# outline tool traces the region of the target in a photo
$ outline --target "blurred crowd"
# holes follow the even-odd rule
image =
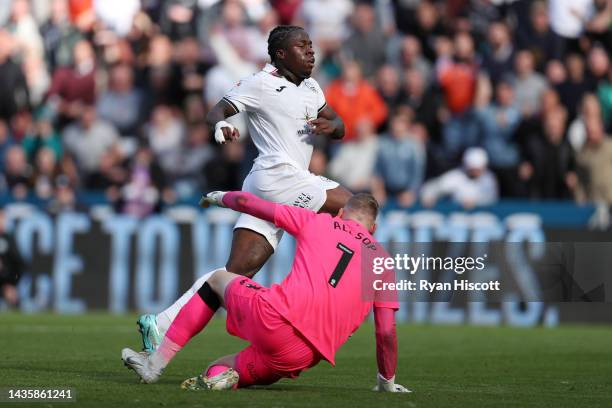
[[[101,192],[117,211],[142,216],[205,191],[239,189],[256,153],[241,118],[234,120],[242,129],[243,141],[216,146],[204,121],[207,111],[241,78],[259,70],[268,61],[266,36],[277,24],[298,24],[308,30],[316,49],[317,65],[314,75],[324,89],[328,103],[346,123],[346,136],[340,144],[318,139],[310,170],[336,179],[352,191],[371,191],[383,204],[390,199],[404,208],[419,202],[427,207],[446,197],[467,208],[495,203],[499,198],[560,199],[612,204],[612,29],[612,3],[607,0],[370,0],[0,0],[0,192],[15,201],[37,199],[52,212],[81,209],[83,193]]]

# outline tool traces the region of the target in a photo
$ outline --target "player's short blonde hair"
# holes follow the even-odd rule
[[[366,193],[359,193],[352,196],[348,201],[345,207],[348,210],[360,213],[366,216],[371,217],[372,221],[376,220],[379,210],[379,204],[372,194]]]

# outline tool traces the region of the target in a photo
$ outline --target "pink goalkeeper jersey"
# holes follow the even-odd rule
[[[328,361],[333,365],[335,352],[362,323],[373,306],[398,309],[399,305],[396,301],[368,301],[362,290],[362,255],[369,259],[373,256],[387,256],[385,251],[374,239],[363,226],[352,220],[345,220],[325,214],[317,214],[309,210],[290,206],[274,205],[274,223],[288,232],[296,238],[297,244],[294,262],[290,272],[280,284],[274,284],[263,297],[275,310],[291,323],[321,354]]]

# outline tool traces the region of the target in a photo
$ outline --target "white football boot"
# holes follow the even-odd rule
[[[149,355],[145,352],[137,352],[129,348],[123,348],[121,355],[125,366],[135,371],[144,383],[153,383],[157,381],[162,374],[162,370],[156,369],[152,366]]]

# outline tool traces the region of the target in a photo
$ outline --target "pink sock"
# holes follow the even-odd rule
[[[224,365],[214,365],[209,368],[205,374],[208,377],[213,377],[222,373],[230,369],[228,368],[231,368]]]
[[[153,367],[158,370],[162,370],[165,368],[175,355],[175,354],[183,348],[166,337],[165,337],[160,345],[155,352],[151,355],[150,360]]]
[[[170,340],[182,348],[188,341],[202,330],[217,311],[210,308],[202,299],[198,293],[195,293],[187,303],[183,306],[166,333],[165,338]]]
[[[213,365],[206,371],[205,376],[210,378],[220,374],[230,369],[230,367],[223,365]],[[238,388],[238,383],[231,388],[236,389]]]

